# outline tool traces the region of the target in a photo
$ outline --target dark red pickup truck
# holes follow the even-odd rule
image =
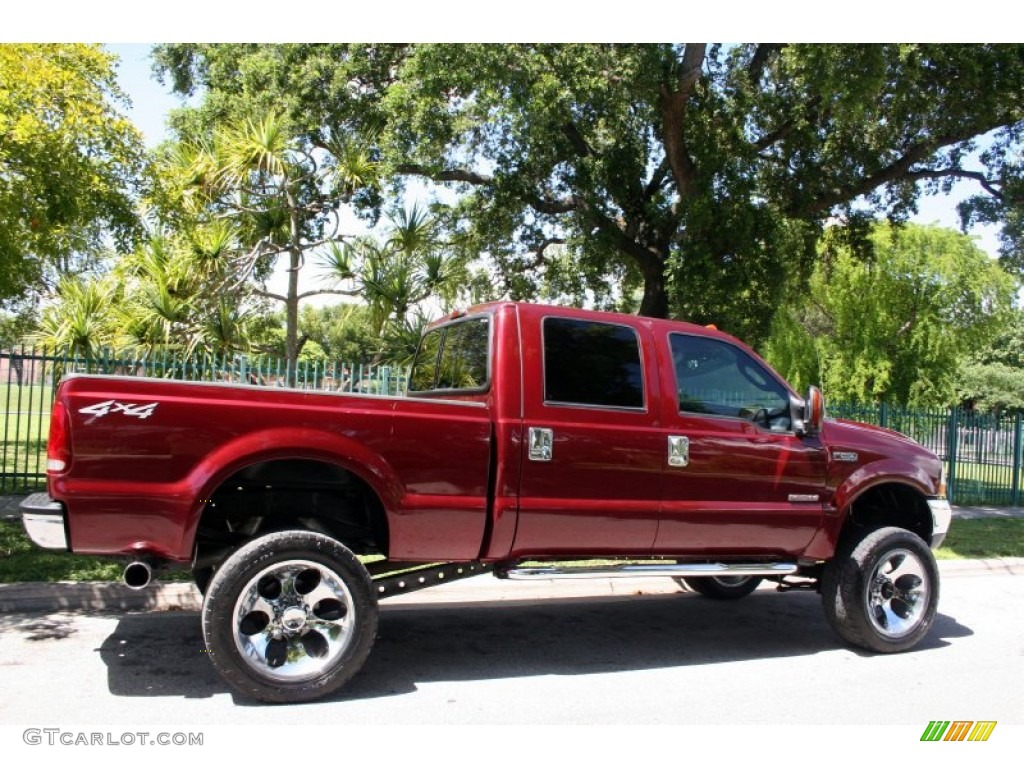
[[[828,620],[846,642],[879,652],[908,650],[929,631],[940,589],[933,553],[950,525],[940,462],[934,455],[896,432],[825,418],[819,391],[800,397],[748,347],[713,328],[632,316],[505,302],[456,313],[433,324],[423,336],[405,398],[115,377],[69,376],[57,391],[48,446],[48,491],[23,502],[24,524],[37,545],[129,558],[125,581],[138,588],[148,583],[151,567],[188,564],[205,596],[202,621],[211,660],[230,685],[267,702],[318,698],[339,687],[359,669],[375,640],[379,597],[487,571],[505,578],[665,575],[712,599],[742,598],[767,578],[786,588],[808,587],[820,590]],[[590,557],[613,565],[573,565]]]

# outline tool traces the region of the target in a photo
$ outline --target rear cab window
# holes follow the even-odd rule
[[[490,353],[491,339],[489,314],[461,319],[430,329],[422,338],[412,367],[408,389],[410,394],[467,393],[478,393],[487,391],[490,384]]]
[[[645,386],[639,339],[634,329],[623,325],[566,318],[546,317],[543,321],[544,380],[544,402],[550,404],[617,409],[643,410],[645,406]]]

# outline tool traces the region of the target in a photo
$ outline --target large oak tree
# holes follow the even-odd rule
[[[490,255],[508,295],[530,297],[540,291],[591,296],[651,315],[676,315],[720,324],[751,339],[764,338],[775,311],[789,295],[805,286],[816,257],[816,242],[828,221],[845,218],[854,245],[870,246],[865,220],[881,213],[899,221],[911,214],[922,191],[940,191],[955,178],[977,181],[979,197],[965,214],[1006,222],[1019,207],[1017,177],[1024,88],[1024,47],[992,45],[716,45],[691,43],[670,45],[161,46],[157,64],[181,92],[205,88],[204,114],[228,120],[265,101],[285,106],[313,145],[340,129],[372,135],[393,172],[452,186],[461,193],[447,220],[461,247]],[[1007,238],[1007,255],[1013,257],[1014,240]],[[980,166],[971,152],[981,148]]]

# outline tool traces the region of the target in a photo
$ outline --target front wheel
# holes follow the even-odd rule
[[[377,627],[377,605],[369,574],[352,552],[332,538],[308,531],[285,531],[265,535],[241,547],[220,566],[209,583],[203,607],[203,633],[210,659],[220,675],[236,690],[265,702],[301,702],[320,698],[340,688],[359,670],[373,645]]]
[[[822,577],[821,590],[826,617],[833,628],[847,643],[876,652],[888,653],[908,650],[917,644],[929,631],[936,613],[939,594],[938,568],[931,550],[921,538],[905,529],[888,527],[873,531],[842,549],[827,565]]]
[[[750,576],[710,576],[708,577],[687,577],[682,579],[686,586],[698,593],[709,598],[721,600],[733,600],[742,598],[753,592],[762,581],[762,577]]]

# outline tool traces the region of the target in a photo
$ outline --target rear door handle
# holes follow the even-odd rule
[[[531,461],[551,461],[553,452],[553,429],[545,428],[530,427],[528,433],[528,456]]]
[[[668,465],[672,467],[684,467],[688,466],[689,460],[689,438],[685,436],[670,435],[668,438]]]

